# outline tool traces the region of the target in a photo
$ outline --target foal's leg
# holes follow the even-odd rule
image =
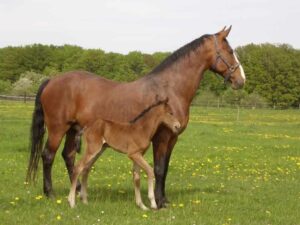
[[[135,194],[135,198],[137,206],[144,210],[148,210],[148,209],[144,204],[142,201],[140,189],[140,168],[134,161],[133,164],[133,178]]]
[[[79,149],[76,148],[80,147],[78,143],[78,131],[71,127],[67,132],[66,134],[66,138],[64,147],[62,152],[62,156],[65,162],[66,167],[69,175],[70,181],[71,181],[74,165],[76,153]],[[78,181],[77,183],[76,190],[79,191],[80,189],[80,182]]]
[[[101,152],[102,144],[103,143],[100,144],[96,142],[88,143],[88,144],[87,148],[82,158],[77,164],[74,168],[72,176],[71,187],[70,192],[68,198],[69,203],[71,208],[72,208],[76,205],[75,204],[76,186],[78,178],[83,170],[88,168],[88,166],[91,160],[97,155],[100,150]]]
[[[154,187],[153,183],[154,179],[154,174],[153,169],[143,157],[141,153],[139,152],[136,153],[131,155],[128,157],[132,160],[146,172],[148,177],[148,197],[149,199],[151,204],[151,208],[156,209],[157,209],[157,205],[155,200],[154,191]]]
[[[101,147],[103,148],[97,154],[94,158],[93,157],[85,168],[82,173],[82,185],[80,193],[80,196],[84,204],[86,204],[88,203],[87,198],[87,182],[89,173],[93,165],[96,161],[102,154],[106,148],[105,147]]]
[[[48,139],[46,143],[45,147],[42,153],[43,167],[43,186],[44,194],[48,197],[53,197],[52,180],[51,172],[54,159],[57,150],[64,134],[64,132],[60,132],[54,133],[50,131],[48,133]]]

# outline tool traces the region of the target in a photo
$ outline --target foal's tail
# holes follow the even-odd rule
[[[36,177],[36,174],[38,167],[39,160],[41,156],[43,147],[43,139],[45,131],[44,120],[44,114],[41,102],[41,95],[49,80],[45,80],[40,86],[36,96],[35,103],[35,107],[33,112],[31,128],[30,145],[30,149],[31,149],[26,179],[27,182],[31,181],[35,181]]]

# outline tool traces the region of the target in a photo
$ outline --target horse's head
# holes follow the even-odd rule
[[[211,35],[210,40],[211,41],[210,48],[211,63],[210,70],[219,74],[223,77],[225,82],[230,82],[233,89],[238,89],[243,87],[245,83],[246,79],[244,71],[235,53],[231,47],[226,39],[231,29],[231,25],[227,30],[224,26],[223,30],[213,35]]]

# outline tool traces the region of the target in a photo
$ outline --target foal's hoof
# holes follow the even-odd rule
[[[88,204],[88,200],[83,198],[81,199],[83,204],[87,205]]]
[[[157,206],[151,206],[151,209],[154,210],[158,210]]]
[[[69,206],[72,208],[76,207],[75,206],[75,202],[72,198],[68,197]]]
[[[148,211],[150,209],[143,204],[143,203],[140,204],[138,204],[138,207],[145,211]]]

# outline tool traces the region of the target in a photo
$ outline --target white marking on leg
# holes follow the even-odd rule
[[[70,207],[73,208],[75,207],[75,201],[76,189],[77,179],[74,179],[76,180],[72,182],[72,185],[69,193],[68,200]]]
[[[135,195],[135,199],[137,206],[141,208],[143,210],[148,210],[148,209],[143,203],[141,198],[140,185],[140,169],[138,165],[134,163],[133,168],[133,177],[134,185]]]
[[[82,180],[82,184],[80,194],[80,198],[81,198],[83,203],[86,204],[88,204],[87,195],[87,180],[88,174],[88,170],[87,168],[84,172],[83,170]]]
[[[148,197],[150,201],[151,205],[152,210],[153,209],[157,209],[157,205],[155,200],[154,189],[154,181],[153,177],[154,177],[154,173],[152,171],[153,175],[152,177],[151,175],[149,176],[148,174]]]
[[[240,72],[242,77],[244,79],[244,83],[246,81],[246,77],[242,66],[239,61],[235,53],[234,52],[234,57],[236,61],[239,65]]]

